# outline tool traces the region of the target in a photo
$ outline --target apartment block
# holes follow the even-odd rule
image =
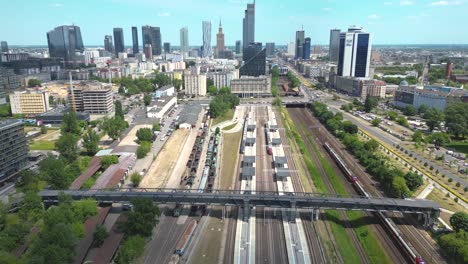
[[[114,111],[113,104],[113,94],[112,90],[110,86],[101,84],[94,84],[74,85],[72,89],[69,92],[69,102],[73,109],[78,112],[84,112],[92,114],[106,114]]]
[[[7,120],[3,121],[0,121],[0,182],[5,181],[26,166],[28,161],[28,148],[27,141],[25,137],[23,125],[20,121],[16,120]]]
[[[231,80],[231,93],[235,94],[241,97],[264,97],[271,96],[271,80],[268,76],[251,77],[243,76],[239,79]]]
[[[30,90],[28,91],[17,91],[9,95],[11,107],[12,114],[24,114],[27,116],[35,116],[42,113],[46,112],[50,110],[49,101],[49,95],[47,91],[36,91]]]
[[[185,88],[185,93],[186,95],[205,96],[207,91],[206,82],[207,76],[203,74],[193,74],[188,73],[184,74]]]

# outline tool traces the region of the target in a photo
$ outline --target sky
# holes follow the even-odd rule
[[[238,0],[17,0],[11,1],[3,0],[1,5],[0,30],[0,40],[6,40],[11,45],[47,45],[46,32],[57,26],[74,24],[80,26],[83,39],[85,45],[103,45],[104,34],[112,35],[113,27],[123,27],[125,44],[131,46],[131,26],[137,26],[141,46],[141,25],[157,26],[161,27],[162,41],[177,47],[180,43],[180,28],[187,26],[189,30],[189,44],[194,46],[202,44],[202,20],[212,20],[212,44],[215,45],[219,22],[222,20],[226,46],[233,46],[236,40],[242,40],[242,20],[247,2],[254,1]],[[366,32],[372,32],[373,44],[468,44],[468,35],[466,30],[468,9],[468,0],[288,0],[257,0],[256,5],[256,31],[255,40],[259,42],[274,42],[278,45],[286,44],[294,40],[296,30],[304,29],[306,37],[311,37],[312,44],[327,45],[329,41],[329,29],[336,28],[346,30],[349,25],[362,26]]]

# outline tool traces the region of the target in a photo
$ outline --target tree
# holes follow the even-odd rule
[[[216,86],[212,85],[210,85],[207,90],[207,91],[209,94],[214,96],[215,95],[218,93],[218,90]]]
[[[77,143],[79,139],[77,135],[69,133],[64,133],[66,134],[62,134],[56,143],[55,147],[62,157],[71,162],[75,161],[78,157],[79,151]]]
[[[452,263],[466,263],[468,259],[468,250],[466,250],[468,247],[468,233],[462,230],[447,234],[441,236],[438,240],[440,246],[447,255],[451,262]]]
[[[277,65],[273,66],[275,67],[272,67],[271,71],[270,71],[272,75],[272,77],[279,77],[279,69]]]
[[[282,102],[281,98],[278,96],[276,96],[274,100],[273,105],[277,107],[280,107]]]
[[[343,129],[346,133],[353,134],[357,134],[358,130],[358,129],[357,125],[354,124],[350,121],[345,121],[342,123]]]
[[[445,126],[449,133],[457,137],[465,137],[468,133],[468,104],[461,102],[459,103],[450,104],[445,111]]]
[[[407,127],[409,127],[409,124],[407,118],[404,116],[399,116],[401,117],[397,118],[397,123],[402,126]]]
[[[108,236],[109,234],[106,228],[102,225],[97,225],[93,233],[93,240],[94,247],[101,247]]]
[[[403,177],[401,177],[397,176],[393,178],[392,185],[392,190],[391,192],[393,197],[397,198],[401,198],[408,197],[410,193],[405,180]]]
[[[85,148],[88,155],[91,156],[95,155],[98,152],[99,148],[98,144],[100,139],[98,134],[92,129],[88,129],[87,133],[83,136],[83,141],[82,143],[84,148]]]
[[[11,108],[9,103],[5,103],[7,104],[0,105],[0,117],[7,117],[11,116]]]
[[[172,85],[176,88],[177,91],[180,91],[181,90],[183,81],[180,79],[176,79],[175,77],[172,81]]]
[[[141,175],[138,173],[136,172],[131,175],[131,181],[134,187],[138,187],[142,179]]]
[[[42,201],[42,199],[38,194],[37,192],[33,191],[29,191],[27,192],[26,192],[20,207],[19,214],[20,217],[25,220],[30,220],[37,221],[42,215],[44,209]]]
[[[439,132],[435,132],[437,133],[433,133],[429,136],[428,140],[436,146],[442,146],[450,142],[450,137],[447,133]]]
[[[136,153],[137,154],[137,158],[140,159],[145,157],[151,149],[151,143],[146,141],[142,141],[139,146]]]
[[[364,104],[364,108],[365,112],[369,113],[370,112],[378,105],[378,101],[377,98],[372,97],[368,96],[366,99]]]
[[[428,109],[429,111],[429,107],[427,105],[423,104],[418,108],[418,112],[422,117],[427,111]]]
[[[42,82],[41,80],[35,79],[29,79],[28,82],[28,87],[32,88],[31,87],[41,86]]]
[[[117,116],[113,118],[105,118],[102,125],[102,128],[107,134],[110,137],[114,140],[118,139],[120,135],[128,126],[127,122],[123,121],[125,120],[118,116]]]
[[[153,204],[152,200],[147,198],[137,198],[132,200],[134,210],[127,213],[127,221],[123,225],[123,229],[126,235],[139,235],[145,237],[151,236],[153,228],[157,221],[157,217],[159,216],[159,208]]]
[[[139,236],[130,236],[124,243],[120,249],[115,261],[116,261],[117,264],[126,264],[133,263],[134,260],[143,254],[145,245],[145,240],[143,237]]]
[[[416,115],[417,111],[417,110],[414,106],[408,105],[410,106],[406,106],[403,110],[404,111],[402,111],[404,115],[408,116],[412,116]]]
[[[152,128],[153,132],[160,131],[160,123],[154,123]]]
[[[4,228],[6,223],[7,216],[8,214],[6,205],[2,202],[0,200],[0,230],[1,232]]]
[[[218,127],[216,127],[215,134],[218,135],[220,134],[220,128]]]
[[[424,115],[425,120],[426,118],[426,123],[430,130],[431,131],[435,129],[440,127],[440,123],[444,120],[444,117],[443,112],[433,107],[429,109],[428,109]]]
[[[412,140],[416,143],[419,144],[423,141],[424,137],[423,139],[423,133],[420,131],[415,131],[412,136]]]
[[[458,232],[458,231],[462,230],[466,232],[468,232],[468,214],[464,212],[460,211],[458,212],[457,212],[450,217],[450,223],[454,230]]]
[[[40,128],[41,135],[42,134],[47,134],[47,129],[43,124]]]
[[[423,181],[422,177],[418,174],[414,172],[409,172],[404,176],[407,185],[410,190],[413,191],[420,187],[423,183]]]
[[[109,166],[113,164],[117,164],[118,162],[118,156],[116,155],[106,155],[108,156],[103,156],[101,159],[101,165],[104,170],[106,170]]]
[[[171,84],[171,79],[166,75],[162,73],[157,73],[152,81],[158,88],[164,87],[163,86]]]
[[[152,140],[153,134],[151,129],[149,128],[141,128],[136,132],[136,136],[137,136],[139,142],[148,141],[146,142],[151,142]]]
[[[122,119],[124,119],[124,113],[121,102],[118,100],[116,100],[114,104],[115,104],[115,114],[116,118],[117,116],[121,118]]]
[[[391,111],[387,112],[387,115],[390,120],[395,121],[397,119],[398,115],[395,111]]]
[[[80,134],[77,117],[75,111],[72,110],[64,114],[63,118],[62,127],[62,133],[71,133],[77,135],[79,135]]]
[[[145,106],[149,106],[150,105],[152,100],[152,96],[148,94],[145,94],[144,97],[144,102]]]
[[[376,127],[378,127],[382,121],[380,118],[374,118],[371,122],[372,125]]]

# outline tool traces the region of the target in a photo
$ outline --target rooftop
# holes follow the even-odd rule
[[[187,123],[193,125],[195,125],[198,119],[199,115],[202,110],[202,106],[198,104],[185,104],[183,108],[182,112],[180,113],[179,124]]]
[[[255,167],[243,167],[242,170],[242,176],[245,177],[251,177],[255,175]]]

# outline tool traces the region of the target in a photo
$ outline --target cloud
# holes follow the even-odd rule
[[[381,18],[376,14],[370,14],[368,17],[368,19],[376,19]]]
[[[160,17],[169,17],[170,15],[170,13],[168,12],[164,12],[156,14]]]
[[[332,11],[332,8],[326,7],[321,9],[326,12]]]
[[[393,2],[384,2],[384,5],[388,6],[393,5]]]
[[[404,1],[400,1],[400,6],[409,6],[414,4],[414,3],[413,1],[403,0]]]
[[[63,4],[61,3],[53,3],[48,6],[52,7],[57,8],[63,7]]]
[[[429,5],[432,6],[442,6],[457,5],[461,5],[462,3],[462,1],[436,1],[438,2],[433,2]]]

